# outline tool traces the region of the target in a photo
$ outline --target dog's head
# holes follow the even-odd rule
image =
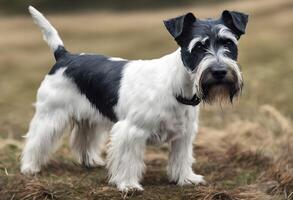
[[[165,26],[180,47],[181,51],[181,59],[186,69],[191,75],[195,76],[195,82],[198,94],[205,102],[212,102],[218,99],[227,98],[231,100],[240,93],[243,83],[241,72],[237,62],[238,52],[238,41],[241,35],[245,34],[245,30],[248,20],[248,15],[238,12],[225,10],[219,19],[211,19],[201,20],[196,18],[191,12],[184,15],[164,21]]]

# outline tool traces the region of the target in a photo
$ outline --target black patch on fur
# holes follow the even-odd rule
[[[196,18],[195,17],[191,12],[187,13],[187,14],[179,16],[175,18],[167,19],[169,20],[164,20],[164,24],[166,28],[173,37],[178,44],[180,45],[181,36],[188,26],[195,22]]]
[[[123,68],[128,61],[109,61],[109,57],[101,55],[91,55],[89,54],[79,55],[67,53],[60,57],[59,59],[53,67],[49,74],[53,74],[58,69],[66,67],[64,74],[71,79],[72,79],[79,89],[81,93],[85,95],[87,98],[98,110],[101,113],[112,121],[117,122],[117,117],[114,112],[113,107],[117,104],[118,98],[118,91],[119,91]]]
[[[54,52],[54,56],[56,61],[64,55],[68,53],[68,52],[65,48],[64,46],[58,46],[58,47]]]
[[[239,39],[242,34],[245,34],[245,30],[247,25],[248,19],[248,15],[240,12],[235,11],[231,11],[225,10],[222,14],[222,18],[226,26],[230,28],[238,37]]]

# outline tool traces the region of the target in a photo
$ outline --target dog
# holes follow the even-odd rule
[[[204,183],[204,177],[193,172],[192,165],[194,161],[192,143],[197,133],[198,125],[199,106],[200,102],[209,103],[225,100],[231,101],[241,93],[243,82],[242,75],[237,61],[238,53],[238,41],[245,31],[248,20],[248,15],[240,12],[224,10],[219,19],[198,19],[191,12],[165,21],[164,25],[179,47],[172,53],[157,59],[149,60],[130,60],[91,54],[74,54],[67,51],[56,30],[39,11],[30,6],[29,11],[36,24],[41,28],[45,40],[53,52],[56,62],[42,82],[37,92],[36,111],[26,135],[26,143],[21,156],[21,173],[26,174],[34,174],[40,172],[42,166],[46,164],[62,136],[66,127],[71,127],[70,144],[80,163],[87,167],[106,166],[109,172],[109,183],[116,185],[120,191],[143,190],[140,182],[145,168],[143,157],[145,148],[148,143],[153,143],[157,144],[168,143],[170,147],[167,172],[170,181],[175,182],[179,185],[196,184]],[[101,149],[108,134],[109,141],[106,163],[101,156]]]

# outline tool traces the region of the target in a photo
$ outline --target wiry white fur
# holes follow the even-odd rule
[[[189,52],[193,51],[192,50],[192,49],[197,42],[201,41],[202,37],[200,36],[193,38],[190,42],[188,48]]]
[[[56,30],[44,16],[37,10],[34,7],[30,6],[29,7],[29,11],[35,23],[40,27],[43,34],[43,38],[47,43],[52,51],[54,52],[58,47],[59,46],[63,46],[63,43],[59,36],[57,31]]]
[[[95,166],[104,164],[99,154],[99,146],[96,145],[101,138],[95,130],[95,128],[99,123],[99,128],[105,131],[110,131],[105,127],[109,127],[110,122],[103,117],[90,103],[85,96],[81,95],[80,94],[77,87],[67,78],[63,74],[65,68],[58,70],[54,75],[47,75],[39,88],[37,96],[36,108],[36,112],[30,124],[29,130],[25,137],[26,137],[26,144],[23,151],[21,161],[21,172],[25,174],[30,174],[39,172],[42,166],[46,164],[59,141],[62,137],[64,133],[64,129],[69,125],[71,129],[75,127],[72,132],[72,143],[73,150],[77,155],[79,160],[82,161],[81,155],[86,156],[88,161],[87,165]],[[85,139],[76,141],[77,128]],[[83,125],[81,123],[85,120],[87,124]]]
[[[189,52],[191,52],[196,43],[200,41],[203,45],[208,38],[209,40],[209,37],[208,36],[203,38],[200,36],[193,38],[190,42],[188,48]]]
[[[112,61],[127,61],[125,59],[117,57],[111,57],[107,60]]]
[[[218,37],[220,38],[229,39],[235,43],[237,45],[238,45],[238,41],[235,36],[228,27],[225,26],[221,24],[217,25],[216,24],[215,28],[218,32]]]
[[[149,135],[144,129],[137,126],[128,120],[121,120],[113,126],[111,133],[111,142],[109,146],[108,153],[108,159],[107,166],[109,170],[110,176],[109,182],[113,184],[117,185],[118,189],[124,191],[131,189],[135,189],[142,190],[142,186],[138,183],[142,176],[145,166],[143,161],[143,157],[146,141]]]
[[[72,148],[79,162],[80,163],[87,167],[105,166],[105,163],[101,157],[101,152],[105,141],[105,137],[109,131],[109,125],[107,122],[104,127],[102,123],[93,123],[91,124],[86,120],[79,122],[75,121],[71,135],[70,142]]]
[[[177,139],[171,141],[171,151],[169,155],[169,159],[168,164],[167,171],[170,181],[176,182],[180,185],[205,183],[204,182],[203,176],[195,174],[192,169],[192,163],[194,162],[193,153],[193,148],[192,143],[197,132],[198,128],[198,121],[199,107],[196,107],[195,110],[191,109],[185,111],[184,115],[185,117],[182,122],[183,125],[181,131],[182,136]]]

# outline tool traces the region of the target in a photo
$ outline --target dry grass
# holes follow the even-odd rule
[[[193,166],[196,172],[205,175],[208,185],[204,186],[190,186],[182,188],[168,182],[165,170],[167,159],[167,147],[148,147],[146,155],[147,172],[142,182],[145,189],[143,193],[129,195],[127,199],[163,199],[238,200],[274,200],[293,199],[293,146],[293,130],[291,118],[293,117],[293,78],[293,47],[290,42],[293,38],[293,3],[289,0],[264,0],[256,1],[248,0],[196,7],[160,10],[150,13],[145,11],[125,13],[106,12],[50,15],[49,18],[60,32],[68,49],[72,51],[100,52],[110,55],[129,58],[148,58],[159,57],[177,48],[163,27],[161,20],[191,10],[198,16],[205,17],[216,16],[224,9],[236,9],[251,13],[247,35],[243,37],[240,43],[240,63],[242,64],[245,83],[244,91],[239,101],[233,105],[203,105],[200,129],[194,151],[197,156],[197,164]],[[36,177],[24,177],[19,172],[19,157],[23,144],[23,138],[34,111],[32,105],[38,85],[53,63],[53,58],[46,45],[41,38],[40,32],[29,17],[12,16],[8,17],[2,16],[0,22],[0,166],[0,199],[113,199],[119,199],[123,197],[114,187],[108,186],[106,170],[98,168],[90,170],[81,168],[72,157],[66,144],[60,148],[49,165]]]

